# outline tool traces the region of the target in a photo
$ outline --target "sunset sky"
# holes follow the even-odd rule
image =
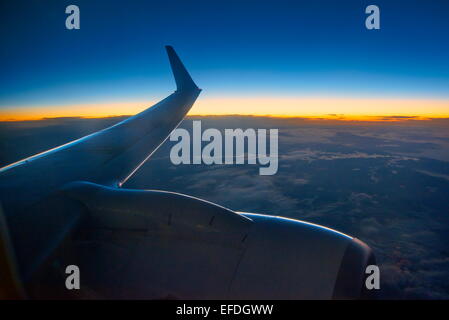
[[[449,117],[449,18],[449,1],[375,1],[381,11],[381,30],[368,31],[365,27],[365,8],[371,1],[190,1],[75,1],[81,12],[81,30],[65,30],[65,7],[74,1],[39,1],[9,1],[0,3],[2,49],[0,53],[0,120],[17,120],[74,116],[96,117],[135,114],[174,91],[174,84],[164,48],[167,43],[173,45],[203,92],[191,111],[191,115],[233,114],[320,117],[412,116],[431,117]]]

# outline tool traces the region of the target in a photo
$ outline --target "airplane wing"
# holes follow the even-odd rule
[[[192,106],[201,91],[193,81],[174,50],[170,45],[166,49],[177,87],[175,92],[153,106],[140,113],[110,127],[100,131],[9,165],[0,169],[0,200],[6,215],[21,271],[27,275],[37,267],[68,232],[67,226],[76,225],[80,217],[79,211],[60,213],[55,210],[40,209],[44,200],[53,192],[67,183],[80,180],[98,183],[109,186],[120,186],[151,156],[183,119]],[[37,215],[36,210],[44,210]],[[41,226],[37,230],[34,226]]]
[[[195,84],[174,50],[166,47],[177,88],[175,92],[150,108],[113,126],[47,151],[17,162],[0,169],[0,200],[5,217],[0,221],[0,274],[8,279],[0,284],[0,296],[39,298],[187,299],[352,299],[371,296],[364,286],[366,266],[375,262],[370,248],[357,239],[334,230],[302,221],[260,214],[240,213],[200,199],[167,191],[125,189],[123,185],[157,149],[184,118],[201,91]],[[77,266],[80,272],[81,282],[79,290],[68,290],[66,284],[66,271],[68,266]]]

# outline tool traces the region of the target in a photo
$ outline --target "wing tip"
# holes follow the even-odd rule
[[[190,90],[200,90],[194,82],[191,77],[187,70],[174,49],[171,45],[165,45],[165,46],[175,80],[177,87],[177,91]]]

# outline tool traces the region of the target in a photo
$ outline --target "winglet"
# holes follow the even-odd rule
[[[166,50],[169,58],[170,63],[177,87],[177,91],[190,90],[194,89],[199,90],[199,89],[194,82],[176,53],[172,46],[166,46]]]

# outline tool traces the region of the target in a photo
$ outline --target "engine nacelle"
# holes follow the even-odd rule
[[[357,239],[337,231],[322,226],[288,218],[265,215],[244,213],[244,215],[252,219],[254,223],[248,240],[246,252],[239,265],[230,293],[234,298],[250,299],[257,295],[257,299],[323,299],[365,299],[374,297],[373,292],[368,291],[365,286],[366,275],[365,271],[367,266],[376,263],[371,249],[364,243]]]
[[[203,200],[171,192],[111,188],[85,182],[76,182],[65,187],[60,195],[80,203],[86,210],[86,218],[78,235],[55,258],[61,268],[70,264],[78,265],[81,275],[81,289],[71,293],[74,298],[153,299],[346,299],[368,298],[364,287],[366,266],[374,263],[373,255],[368,246],[356,239],[336,231],[310,223],[280,217],[236,212]]]

